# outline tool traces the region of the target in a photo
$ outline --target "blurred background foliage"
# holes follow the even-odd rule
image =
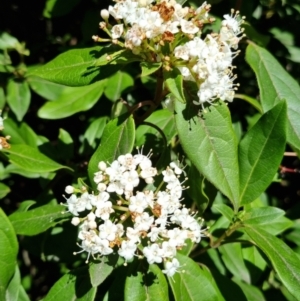
[[[41,145],[41,151],[53,159],[75,169],[78,177],[86,174],[87,163],[99,141],[108,116],[118,115],[121,109],[117,101],[121,96],[130,103],[139,102],[142,94],[143,100],[152,98],[153,84],[151,78],[139,78],[140,69],[137,64],[128,65],[109,82],[100,101],[95,104],[92,109],[54,120],[43,118],[41,109],[47,102],[57,99],[68,88],[57,85],[49,86],[47,91],[39,89],[39,82],[26,77],[27,72],[35,66],[49,61],[61,53],[70,49],[94,46],[91,35],[103,35],[98,26],[100,19],[99,11],[112,3],[108,0],[50,0],[46,1],[12,0],[2,1],[0,13],[0,108],[9,119],[5,134],[11,135],[13,139],[20,141],[31,133],[32,144]],[[268,49],[294,78],[300,83],[300,4],[298,0],[211,0],[212,8],[211,13],[218,21],[233,8],[246,17],[245,32],[247,36],[241,44],[241,53],[235,60],[236,70],[240,86],[238,91],[239,97],[229,105],[238,137],[242,136],[244,130],[252,126],[259,115],[255,108],[239,98],[247,95],[255,99],[259,99],[257,83],[254,74],[243,58],[248,39]],[[66,224],[62,227],[57,227],[42,234],[30,237],[20,237],[20,252],[19,257],[22,283],[32,300],[39,300],[64,272],[81,264],[82,260],[73,256],[77,231],[75,227]],[[41,204],[46,204],[54,200],[63,201],[62,195],[64,188],[73,178],[64,171],[58,172],[53,180],[49,175],[24,174],[10,166],[10,173],[4,160],[0,165],[0,180],[9,187],[10,191],[0,203],[6,213],[10,214],[18,209],[21,201],[34,200]],[[295,221],[300,215],[300,174],[280,171],[278,181],[273,184],[262,198],[261,202],[287,210],[287,217]],[[12,80],[16,83],[24,84],[29,98],[28,109],[22,112],[10,109],[9,84]],[[264,269],[264,274],[258,276],[256,285],[263,286],[267,278],[274,281],[264,296],[271,301],[275,293],[276,300],[294,300],[283,288],[278,294],[276,277],[268,275],[269,271]],[[293,228],[280,236],[300,255],[300,230],[296,223]],[[285,157],[281,165],[294,169],[300,168],[299,160],[294,157]],[[123,84],[117,94],[112,88],[117,80]],[[203,259],[208,266],[216,254],[211,254]],[[198,6],[204,1],[188,1],[190,5]],[[226,276],[223,264],[219,262],[219,271],[223,269]],[[214,216],[215,212],[207,211],[206,215]],[[50,186],[52,194],[46,193]],[[19,132],[15,136],[13,130]]]

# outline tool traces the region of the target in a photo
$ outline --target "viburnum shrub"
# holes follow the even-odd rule
[[[30,54],[25,45],[6,32],[0,35],[0,72],[5,80],[0,92],[4,99],[0,118],[1,182],[0,195],[5,201],[0,220],[0,300],[80,300],[189,300],[200,301],[223,300],[273,300],[273,292],[289,300],[300,300],[300,277],[298,209],[285,212],[279,205],[279,201],[266,190],[272,182],[280,182],[280,176],[288,172],[295,174],[300,170],[282,166],[283,156],[297,157],[300,153],[300,87],[266,48],[266,37],[257,33],[238,10],[233,9],[221,18],[210,15],[211,5],[207,3],[184,5],[185,1],[165,0],[116,0],[100,11],[99,32],[92,36],[93,47],[78,47],[65,51],[43,65],[26,67],[23,59]],[[56,278],[43,286],[36,297],[34,292],[51,270],[41,266],[49,264],[55,265]],[[56,2],[47,1],[43,17],[51,19]],[[31,95],[40,96],[47,100],[38,110],[36,103],[30,103]],[[42,132],[52,137],[59,130],[58,139],[47,138]],[[20,59],[20,64],[14,64],[16,54]],[[30,275],[24,274],[30,266]],[[241,84],[237,78],[237,74],[241,75]],[[256,76],[256,84],[250,68]]]

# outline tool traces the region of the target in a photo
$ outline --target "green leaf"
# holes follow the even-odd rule
[[[63,213],[67,207],[59,205],[45,205],[40,207],[30,210],[23,212],[16,212],[10,215],[9,218],[17,234],[25,235],[30,236],[38,234],[43,232],[57,224],[66,220],[70,220],[71,214],[67,213]]]
[[[229,243],[223,245],[219,247],[219,251],[221,252],[223,261],[228,270],[235,276],[239,279],[241,279],[247,283],[251,283],[251,280],[249,272],[247,268],[243,259],[242,252],[241,243]]]
[[[71,271],[60,278],[52,287],[46,296],[43,300],[44,301],[94,301],[95,296],[96,294],[97,288],[91,286],[90,280],[88,274],[87,269],[83,268],[75,271]]]
[[[182,103],[186,103],[186,101],[183,89],[183,77],[178,69],[172,69],[174,70],[168,72],[164,72],[164,77],[165,83],[167,87],[169,90],[178,101]]]
[[[103,66],[100,68],[95,65],[97,58],[107,53],[112,48],[108,47],[102,47],[99,46],[95,47],[70,50],[59,55],[51,61],[46,64],[31,71],[27,76],[37,76],[46,80],[60,84],[70,86],[82,86],[90,84],[105,78],[116,72],[116,67],[108,66]],[[105,65],[109,62],[106,60]]]
[[[177,133],[175,123],[174,114],[169,111],[170,110],[165,109],[161,109],[154,112],[145,120],[148,123],[152,124],[160,129],[164,134],[168,145]],[[143,124],[138,127],[136,134],[136,145],[141,146],[146,144],[151,145],[152,149],[156,144],[160,150],[161,144],[159,140],[163,139],[162,135],[157,129],[150,125],[145,124],[144,126]]]
[[[80,1],[81,0],[47,0],[43,13],[43,16],[47,18],[50,18],[63,16],[69,13]]]
[[[246,297],[248,301],[266,301],[262,292],[256,287],[252,285],[248,284],[245,283],[236,279],[234,279],[234,282],[237,283],[242,290]]]
[[[246,51],[246,60],[254,71],[257,77],[260,90],[261,102],[264,111],[266,112],[272,108],[283,99],[285,99],[287,103],[287,114],[288,118],[287,123],[287,142],[300,151],[300,129],[299,125],[300,115],[300,108],[299,104],[300,100],[300,88],[298,84],[270,53],[265,49],[253,44],[249,44]]]
[[[271,262],[280,279],[289,291],[294,297],[298,298],[300,293],[300,289],[299,285],[300,281],[300,259],[282,240],[275,237],[265,231],[261,228],[256,228],[247,226],[244,230],[254,243],[264,252]]]
[[[149,268],[147,272],[143,270],[142,263],[138,262],[139,267],[136,263],[131,263],[130,269],[129,269],[125,284],[124,299],[126,301],[140,301],[144,300],[155,301],[168,301],[168,287],[167,282],[164,275],[158,266],[154,264],[149,265]]]
[[[65,90],[66,86],[54,83],[55,82],[48,81],[36,76],[31,76],[27,78],[27,82],[29,83],[31,89],[36,93],[42,97],[48,100],[52,100],[53,101],[59,98],[63,91]]]
[[[272,223],[277,219],[285,214],[285,211],[275,207],[255,207],[257,208],[252,208],[246,212],[244,216],[243,215],[242,220],[244,224],[255,225],[263,225],[267,224]]]
[[[59,138],[58,142],[55,148],[57,154],[57,158],[64,160],[70,160],[72,157],[73,159],[74,151],[74,144],[73,140],[71,136],[68,132],[63,129],[59,129],[59,134],[58,138]]]
[[[38,150],[27,145],[11,145],[11,149],[5,149],[5,153],[7,151],[10,162],[18,166],[27,171],[35,173],[42,173],[55,171],[61,169],[66,168],[72,170],[68,167],[64,166],[57,163],[38,151]]]
[[[123,91],[130,87],[134,85],[134,81],[132,77],[127,73],[125,72],[119,71],[113,75],[107,80],[107,84],[104,91],[105,96],[110,100],[114,102],[120,99],[121,95]]]
[[[292,227],[293,225],[293,221],[289,219],[284,216],[282,216],[278,218],[271,223],[263,225],[263,229],[274,236],[279,234]]]
[[[118,254],[102,257],[102,260],[99,262],[91,263],[90,267],[89,268],[89,273],[91,281],[92,286],[95,287],[99,286],[112,272],[114,269],[118,260]]]
[[[148,76],[154,73],[161,68],[162,64],[161,62],[141,62],[140,65],[142,70],[141,75],[141,77]]]
[[[134,145],[135,135],[135,127],[133,117],[126,114],[112,120],[107,124],[105,128],[102,136],[101,143],[93,155],[89,163],[88,168],[88,172],[89,178],[91,183],[93,183],[94,173],[98,171],[98,164],[100,161],[109,162],[111,163],[114,160],[120,155],[128,153],[131,153]]]
[[[0,183],[0,199],[4,198],[11,190],[10,189],[8,186],[2,183]]]
[[[4,90],[1,86],[0,89],[0,110],[3,110],[4,107],[6,102],[6,98],[5,95]]]
[[[89,145],[93,148],[95,148],[96,145],[95,140],[101,138],[105,127],[108,121],[108,117],[106,116],[102,117],[100,117],[94,120],[90,125],[86,131],[84,135],[84,137],[88,142]]]
[[[194,165],[191,165],[191,166],[188,171],[188,184],[189,188],[187,192],[190,198],[196,203],[199,214],[202,215],[205,210],[209,204],[211,202],[214,200],[217,194],[217,189],[208,181],[203,177]]]
[[[23,81],[16,81],[12,79],[8,81],[7,90],[7,102],[11,109],[15,114],[17,118],[18,121],[21,121],[29,108],[31,95],[29,87],[27,82]]]
[[[0,272],[0,300],[5,300],[5,292],[8,285],[15,272],[15,268],[16,264],[18,249],[18,244],[16,236],[13,227],[8,218],[0,207],[0,267],[1,265]]]
[[[40,118],[51,119],[59,119],[67,117],[79,112],[86,111],[92,108],[96,103],[99,99],[103,92],[106,84],[106,80],[102,80],[88,86],[78,87],[67,87],[56,101],[52,101],[48,102],[38,110],[38,115]]]
[[[286,137],[285,130],[285,126],[286,106],[284,100],[273,108],[264,114],[259,120],[246,134],[240,143],[239,150],[240,200],[242,204],[246,204],[255,200],[268,186],[272,181],[277,171],[284,153]]]
[[[184,273],[180,272],[175,274],[172,278],[169,278],[169,283],[171,287],[176,301],[188,300],[191,301],[225,301],[218,288],[212,276],[206,267],[200,266],[190,258],[185,256],[178,253],[176,257],[182,267],[185,271]]]
[[[188,103],[187,105],[175,101],[175,107],[176,111],[175,118],[177,129],[182,146],[186,154],[199,171],[208,180],[218,189],[231,200],[235,208],[238,208],[239,198],[239,180],[238,169],[237,146],[237,139],[232,127],[230,113],[227,106],[223,104],[216,106],[210,106],[209,111],[201,116],[197,116],[199,108]]]
[[[234,216],[234,211],[228,206],[224,204],[218,204],[214,203],[213,205],[213,209],[217,210],[219,212],[231,222]]]
[[[21,283],[21,278],[19,269],[17,265],[16,266],[14,275],[9,284],[7,288],[5,301],[15,301],[13,300],[22,301],[30,301],[30,300],[25,291],[24,288]]]

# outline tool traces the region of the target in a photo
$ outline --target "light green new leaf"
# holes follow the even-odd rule
[[[6,185],[2,183],[0,183],[0,199],[4,198],[10,191],[10,188]]]
[[[97,139],[101,138],[105,127],[108,121],[108,117],[107,116],[103,116],[96,119],[92,122],[84,134],[84,139],[86,139],[89,145],[93,148],[96,146],[96,139]]]
[[[205,266],[200,266],[190,258],[181,254],[177,253],[176,257],[179,261],[180,265],[185,271],[184,273],[174,273],[173,279],[168,276],[169,282],[171,287],[176,301],[188,300],[191,301],[225,301],[218,288],[215,282],[213,277]]]
[[[95,287],[99,286],[112,272],[114,269],[117,263],[118,259],[118,254],[114,254],[107,257],[102,257],[102,259],[100,262],[96,262],[92,263],[89,267],[89,273],[91,281],[92,286]]]
[[[88,173],[90,181],[93,184],[94,173],[98,171],[98,165],[100,161],[108,162],[110,163],[114,160],[120,155],[128,153],[131,153],[134,145],[135,137],[135,127],[133,117],[126,114],[112,120],[107,124],[105,128],[102,136],[101,143],[93,155],[89,163],[88,168]]]
[[[1,265],[0,272],[0,300],[5,300],[5,292],[8,285],[13,275],[14,275],[18,250],[18,244],[15,232],[12,225],[7,217],[0,207],[0,267]]]
[[[274,220],[278,219],[279,217],[284,216],[285,212],[282,210],[278,208],[274,207],[256,207],[249,210],[248,210],[242,218],[242,220],[244,224],[255,225],[261,225],[270,224],[274,222]]]
[[[285,127],[286,117],[286,106],[284,101],[282,101],[275,106],[275,107],[264,114],[259,120],[246,134],[240,143],[239,150],[240,200],[242,204],[246,204],[255,200],[268,186],[272,181],[278,169],[285,149],[286,133]]]
[[[37,115],[41,118],[50,119],[59,119],[67,117],[79,112],[85,111],[91,109],[96,103],[99,99],[103,92],[106,84],[106,80],[102,80],[90,85],[81,87],[67,87],[56,101],[50,101],[40,108]]]
[[[45,205],[40,207],[30,210],[23,212],[16,212],[10,215],[9,218],[17,234],[25,235],[30,236],[38,234],[43,232],[50,228],[59,223],[70,219],[71,215],[70,213],[64,213],[67,207],[59,205]]]
[[[55,171],[61,169],[66,168],[71,170],[69,167],[61,165],[57,163],[38,151],[38,150],[27,145],[11,145],[10,149],[3,150],[8,153],[9,161],[27,171],[35,173],[43,173]]]
[[[241,279],[247,283],[251,283],[251,281],[250,274],[247,268],[243,259],[241,244],[242,243],[229,243],[223,245],[219,247],[219,251],[221,252],[223,261],[228,270],[235,276],[239,279]]]
[[[131,268],[129,269],[125,284],[124,299],[126,301],[145,301],[143,300],[152,301],[168,301],[168,287],[166,279],[164,275],[158,266],[154,264],[149,265],[148,271],[143,271],[136,265],[138,264],[131,263]]]
[[[272,235],[265,231],[261,228],[257,227],[258,228],[247,226],[244,230],[254,243],[262,250],[272,263],[274,268],[282,282],[289,291],[294,297],[299,298],[300,290],[300,259],[282,240]]]
[[[168,72],[164,72],[164,78],[166,86],[176,99],[182,103],[186,103],[186,101],[183,88],[183,77],[178,69],[172,69],[174,70]]]
[[[21,121],[29,108],[31,95],[29,87],[27,82],[25,81],[16,81],[12,79],[11,78],[8,82],[7,89],[7,102],[11,109],[15,114],[17,118],[18,121]]]
[[[162,64],[161,62],[141,62],[140,65],[142,70],[141,77],[148,76],[154,73],[161,68]]]
[[[285,99],[287,103],[287,141],[294,147],[299,150],[300,150],[300,87],[299,85],[269,52],[265,49],[251,43],[247,48],[246,53],[246,60],[254,71],[257,77],[260,90],[261,103],[264,111],[266,112],[272,108],[283,99]]]
[[[209,111],[202,116],[198,116],[199,107],[193,105],[188,103],[186,105],[176,101],[175,106],[176,113],[175,120],[181,144],[186,154],[199,171],[208,180],[218,189],[231,200],[236,209],[239,203],[239,178],[237,148],[237,140],[232,125],[230,113],[228,107],[224,104],[209,107]]]
[[[213,209],[217,210],[218,211],[231,222],[234,216],[234,211],[228,206],[224,204],[220,203],[221,204],[214,203],[213,205]]]
[[[252,285],[250,285],[236,279],[234,279],[234,282],[237,283],[242,290],[246,297],[248,301],[266,301],[263,294],[260,290],[260,289]]]
[[[174,114],[169,111],[170,110],[164,109],[153,112],[145,121],[154,125],[158,127],[164,134],[167,141],[165,142],[170,143],[172,139],[176,135],[177,131],[176,130]],[[145,145],[148,141],[152,144],[151,147],[153,147],[153,142],[155,143],[159,139],[163,140],[162,134],[158,130],[151,126],[146,124],[144,126],[143,124],[138,127],[136,134],[136,145],[139,146]]]
[[[102,47],[98,46],[96,47],[86,48],[69,50],[59,55],[51,61],[46,64],[31,71],[27,76],[37,76],[46,80],[60,84],[70,86],[81,86],[88,85],[102,79],[106,78],[115,72],[116,72],[116,68],[111,66],[103,66],[100,68],[95,65],[97,58],[107,54],[111,47]],[[108,60],[104,63],[107,64]]]
[[[54,83],[55,82],[48,81],[39,77],[35,76],[31,76],[27,78],[27,82],[29,83],[31,89],[39,95],[48,100],[55,100],[59,97],[66,87],[66,86]]]
[[[133,86],[134,82],[133,78],[127,73],[125,72],[119,71],[113,75],[107,80],[107,84],[104,91],[105,96],[110,100],[114,102],[120,98],[123,91],[132,86]]]
[[[97,289],[96,287],[92,287],[90,281],[87,270],[84,268],[75,271],[71,271],[60,278],[52,287],[46,296],[43,300],[44,301],[94,301]]]
[[[19,269],[17,265],[16,266],[14,275],[9,284],[6,293],[6,297],[5,301],[31,301],[26,293],[24,288],[21,283],[21,277]]]

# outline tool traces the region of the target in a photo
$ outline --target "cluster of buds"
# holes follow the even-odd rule
[[[217,99],[224,101],[232,101],[236,86],[233,82],[236,78],[232,72],[232,60],[240,52],[236,50],[239,42],[244,35],[241,26],[244,20],[239,16],[239,12],[232,11],[230,15],[225,15],[219,33],[212,33],[202,37],[203,25],[212,23],[214,19],[208,16],[210,5],[204,2],[199,8],[185,7],[173,0],[115,0],[115,5],[101,11],[104,22],[100,22],[100,26],[109,36],[112,42],[126,48],[131,49],[134,54],[141,56],[143,60],[151,62],[162,62],[164,69],[169,70],[175,68],[179,69],[185,80],[196,82],[198,89],[198,99],[193,103],[203,106],[206,102],[211,103]],[[108,41],[97,36],[93,36],[94,41]]]
[[[110,164],[103,162],[98,163],[99,171],[95,173],[94,180],[97,185],[97,193],[89,193],[86,188],[77,189],[71,186],[66,186],[66,193],[71,194],[67,199],[68,212],[73,214],[72,224],[79,225],[79,232],[78,236],[81,242],[79,246],[83,249],[78,253],[86,251],[89,256],[97,257],[117,252],[125,260],[125,264],[136,256],[141,258],[145,257],[149,264],[165,262],[165,268],[164,273],[172,277],[179,268],[179,262],[175,257],[178,250],[185,246],[188,239],[195,243],[199,243],[206,229],[202,229],[203,219],[195,218],[195,214],[182,205],[182,190],[185,188],[180,181],[180,176],[185,173],[175,162],[171,162],[169,166],[158,176],[156,168],[152,166],[152,162],[148,156],[139,153],[134,156],[130,154],[122,155]],[[157,185],[157,178],[162,178],[161,183]],[[156,184],[157,188],[149,189]]]
[[[8,149],[10,148],[10,144],[7,142],[10,138],[10,136],[8,136],[4,137],[0,136],[0,150],[4,149]],[[1,115],[1,109],[0,112],[0,130],[1,132],[4,128],[4,119]]]

